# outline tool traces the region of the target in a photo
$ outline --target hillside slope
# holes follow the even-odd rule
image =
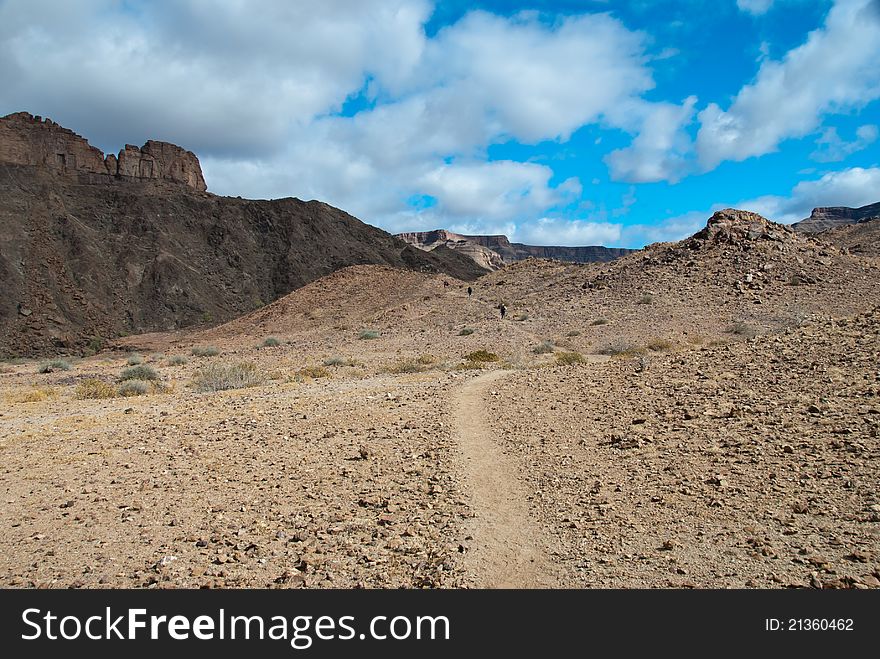
[[[165,143],[149,142],[141,149],[128,146],[117,157],[103,155],[80,137],[56,124],[18,113],[0,120],[0,213],[0,352],[25,355],[79,349],[120,335],[165,330],[227,320],[258,307],[335,270],[353,264],[380,264],[473,280],[485,271],[465,257],[448,249],[426,254],[330,205],[290,198],[268,201],[221,197],[205,192],[196,156]]]

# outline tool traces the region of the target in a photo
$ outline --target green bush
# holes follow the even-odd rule
[[[56,359],[40,364],[38,369],[38,373],[51,373],[55,371],[68,371],[72,369],[72,365],[68,361],[60,359]]]
[[[220,354],[219,349],[213,346],[198,346],[191,349],[191,354],[196,357],[210,357],[215,356]]]
[[[379,338],[380,334],[379,330],[375,330],[363,329],[359,334],[358,338],[362,340],[371,340]]]
[[[169,357],[166,363],[170,366],[179,366],[187,364],[188,362],[187,358],[181,355],[175,355],[170,357]]]
[[[281,341],[274,337],[268,337],[262,342],[261,347],[276,347],[281,345]]]
[[[141,355],[137,353],[133,353],[128,356],[127,361],[128,366],[134,366],[139,365],[143,363],[143,359]]]
[[[608,324],[609,321],[605,318],[600,317],[593,320],[591,323],[592,326],[598,326]]]
[[[196,391],[203,392],[210,392],[258,386],[264,383],[266,378],[259,370],[255,364],[250,362],[234,363],[213,363],[198,369],[193,376],[192,383]]]
[[[653,294],[646,293],[641,296],[637,302],[639,304],[651,304],[654,302],[654,298]]]
[[[121,373],[118,379],[120,381],[134,380],[151,381],[155,381],[159,380],[159,375],[152,367],[144,365],[139,365],[124,369]]]
[[[466,327],[462,329],[461,329],[459,333],[459,336],[467,336],[473,334],[476,330],[472,328]]]

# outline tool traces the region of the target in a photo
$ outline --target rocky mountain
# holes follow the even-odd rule
[[[577,263],[606,262],[611,261],[632,251],[628,249],[597,246],[579,246],[575,247],[555,246],[536,246],[510,242],[505,235],[463,235],[440,229],[426,232],[412,232],[397,234],[399,238],[425,251],[430,251],[441,245],[468,255],[480,266],[492,270],[496,270],[504,265],[529,258],[553,259],[563,261]]]
[[[854,224],[842,225],[826,231],[822,233],[822,237],[851,253],[867,256],[880,257],[880,217],[875,218],[865,218]]]
[[[476,237],[462,235],[440,229],[426,232],[412,232],[396,234],[399,238],[419,249],[430,252],[438,248],[446,248],[467,256],[480,266],[489,270],[495,270],[504,266],[505,262],[503,258],[499,253],[480,243],[471,239]],[[507,240],[504,236],[497,237]]]
[[[858,208],[840,207],[826,207],[814,208],[810,217],[791,225],[795,230],[805,232],[816,233],[840,226],[844,226],[875,218],[880,218],[880,202]]]
[[[486,272],[466,256],[446,249],[426,253],[325,203],[289,198],[263,202],[208,194],[197,156],[175,145],[149,140],[142,148],[128,145],[117,155],[104,155],[80,136],[48,119],[17,113],[0,118],[0,327],[0,353],[29,354],[80,349],[123,334],[174,329],[194,324],[224,321],[247,312],[333,271],[353,264],[381,264],[471,280]]]

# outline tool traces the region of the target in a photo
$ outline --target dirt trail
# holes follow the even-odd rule
[[[491,389],[491,385],[506,375],[507,371],[492,371],[468,381],[457,393],[453,401],[456,434],[464,459],[464,467],[475,515],[471,532],[474,538],[474,545],[469,556],[471,570],[476,574],[478,586],[488,588],[544,588],[553,586],[544,552],[537,538],[533,521],[530,517],[527,496],[516,467],[503,453],[486,419],[484,397]]]

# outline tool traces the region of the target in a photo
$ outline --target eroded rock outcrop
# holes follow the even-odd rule
[[[837,227],[855,224],[873,219],[880,218],[880,202],[856,208],[844,207],[821,207],[813,209],[810,217],[791,225],[795,230],[803,232],[814,233],[825,231]]]
[[[530,258],[538,258],[578,263],[605,262],[611,261],[632,251],[624,248],[611,248],[600,246],[538,246],[519,243],[511,243],[506,235],[463,235],[439,229],[434,231],[400,233],[396,236],[422,250],[430,251],[443,246],[466,255],[482,267],[491,270],[499,269],[505,265]]]
[[[127,145],[121,150],[118,157],[112,154],[106,156],[81,136],[49,119],[23,112],[18,112],[0,118],[0,162],[41,167],[70,177],[105,178],[110,177],[129,180],[152,180],[179,183],[198,191],[207,190],[198,159],[193,153],[170,143],[150,140],[142,147]]]

